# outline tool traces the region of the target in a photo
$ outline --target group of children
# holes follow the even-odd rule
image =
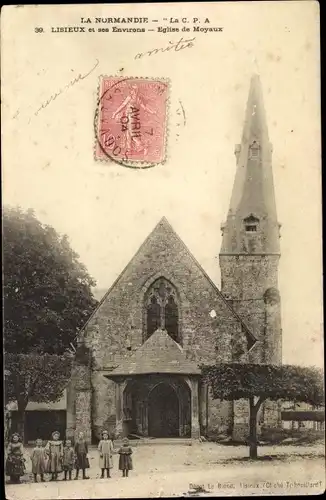
[[[36,446],[31,453],[32,471],[34,478],[34,482],[37,482],[37,477],[40,476],[41,483],[45,481],[44,474],[51,474],[51,481],[58,480],[58,473],[64,472],[64,480],[72,480],[72,471],[76,469],[75,480],[79,479],[79,472],[82,471],[82,479],[90,479],[86,475],[86,471],[90,466],[88,458],[88,446],[86,441],[82,432],[80,432],[74,446],[71,441],[67,439],[64,443],[60,438],[60,433],[56,431],[52,433],[52,439],[48,441],[44,448],[42,439],[36,439]],[[6,465],[6,473],[10,478],[11,482],[16,483],[20,483],[20,477],[25,474],[25,466],[24,451],[20,436],[16,433],[14,433],[8,447]],[[113,459],[114,447],[107,431],[103,431],[101,439],[98,446],[99,456],[99,463],[101,471],[101,478],[104,478],[105,469],[109,479],[111,477],[110,470],[113,466]],[[119,468],[122,472],[122,477],[128,477],[129,470],[132,470],[133,466],[131,457],[132,449],[129,445],[128,439],[124,439],[122,445],[118,451],[119,457]]]

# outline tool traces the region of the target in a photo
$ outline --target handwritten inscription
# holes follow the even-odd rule
[[[55,100],[66,91],[70,88],[77,84],[80,81],[84,79],[90,75],[95,69],[98,65],[100,60],[96,60],[95,64],[87,73],[83,74],[79,73],[77,77],[72,80],[66,85],[53,94],[45,101],[42,104],[34,113],[35,116],[37,116],[41,110],[46,108],[47,107]]]
[[[168,52],[172,50],[176,52],[178,52],[187,48],[192,48],[194,45],[195,37],[190,39],[184,40],[182,36],[181,39],[177,42],[178,43],[169,41],[169,45],[167,47],[163,48],[155,48],[151,50],[145,52],[136,54],[135,59],[140,59],[145,56],[149,56],[164,52]]]

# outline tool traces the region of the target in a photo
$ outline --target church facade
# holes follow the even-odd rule
[[[202,381],[200,365],[222,362],[281,363],[281,344],[282,340],[280,298],[278,290],[279,234],[280,227],[277,220],[272,169],[272,147],[269,140],[259,76],[254,76],[251,81],[242,139],[235,149],[237,168],[227,221],[222,225],[222,245],[220,253],[221,283],[220,289],[213,283],[165,218],[160,221],[101,301],[81,333],[79,343],[83,356],[77,356],[67,394],[67,435],[72,438],[76,432],[83,431],[90,440],[97,440],[102,430],[106,429],[117,437],[128,435],[159,437],[212,437],[221,434],[234,434],[248,427],[248,409],[245,402],[225,402],[211,399],[209,387]],[[278,417],[274,407],[265,405],[262,418],[266,425],[276,425]]]

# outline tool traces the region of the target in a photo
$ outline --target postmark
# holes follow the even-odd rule
[[[148,168],[164,162],[166,153],[167,127],[169,88],[169,80],[161,78],[157,79],[108,76],[101,76],[99,86],[99,96],[94,124],[96,137],[95,160],[112,160],[124,166],[136,168]]]

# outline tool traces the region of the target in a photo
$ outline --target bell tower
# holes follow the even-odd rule
[[[282,364],[282,340],[280,298],[278,290],[278,268],[280,256],[280,227],[277,218],[272,167],[272,146],[269,139],[260,79],[258,75],[254,75],[251,80],[241,144],[235,146],[236,172],[231,199],[226,221],[222,226],[222,244],[219,258],[221,273],[221,291],[243,319],[259,341],[250,355],[250,362]]]

